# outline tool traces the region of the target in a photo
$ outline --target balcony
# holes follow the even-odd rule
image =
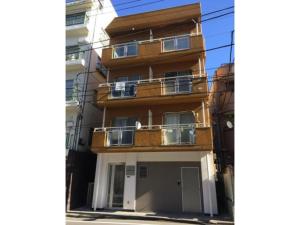
[[[85,65],[84,52],[77,52],[75,53],[71,53],[66,55],[66,69],[69,70],[80,70],[84,69]]]
[[[69,36],[85,36],[87,35],[89,30],[87,25],[89,21],[89,17],[87,16],[85,12],[81,12],[83,13],[79,13],[67,15],[66,20],[66,35]]]
[[[199,123],[194,124],[164,125],[142,126],[139,130],[134,127],[119,127],[97,128],[94,130],[92,144],[92,149],[95,153],[114,152],[141,152],[162,151],[160,152],[169,151],[202,151],[212,150],[211,128]]]
[[[125,67],[129,64],[141,65],[146,63],[151,64],[159,63],[164,62],[172,62],[185,61],[193,59],[205,54],[200,52],[204,50],[203,38],[202,35],[189,34],[187,35],[183,35],[171,37],[135,42],[121,44],[115,45],[111,47],[103,49],[102,57],[102,61],[105,66],[108,67],[120,68]]]
[[[206,78],[195,75],[187,75],[183,76],[145,80],[120,82],[101,84],[99,86],[97,94],[97,103],[100,107],[107,106],[111,107],[122,106],[142,105],[145,104],[149,105],[162,104],[185,103],[194,102],[198,102],[199,98],[203,98],[207,97],[208,93]]]
[[[66,11],[67,13],[72,11],[79,10],[87,10],[91,8],[94,4],[98,4],[97,5],[100,9],[104,7],[103,6],[101,2],[103,0],[66,0]]]

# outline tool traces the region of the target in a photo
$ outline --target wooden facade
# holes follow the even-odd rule
[[[189,151],[211,151],[213,148],[208,106],[207,107],[208,91],[207,77],[205,71],[205,46],[200,23],[200,4],[192,4],[185,6],[134,15],[115,18],[107,28],[106,31],[110,37],[110,46],[104,49],[102,53],[102,63],[109,71],[106,83],[101,84],[97,91],[97,105],[105,110],[104,123],[102,129],[96,130],[93,135],[92,149],[95,153],[114,152],[140,152]],[[165,123],[164,118],[166,113],[193,112],[195,125],[193,129],[195,137],[193,143],[185,144],[166,145],[163,141],[164,137],[163,127]],[[113,125],[113,120],[117,117],[135,117],[143,128],[134,130],[132,145],[112,146],[108,145],[108,131]],[[181,72],[188,71],[190,82],[189,91],[170,93],[166,92],[166,73]],[[112,95],[115,82],[121,77],[127,77],[130,81],[130,76],[139,75],[139,79],[135,84],[134,94],[124,97],[116,97]],[[165,40],[185,36],[189,47],[182,49],[177,49],[165,52],[163,44]],[[125,57],[114,57],[115,48],[125,43],[136,43],[137,50],[135,55]]]

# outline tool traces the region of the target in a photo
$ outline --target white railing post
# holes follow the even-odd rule
[[[200,56],[198,59],[198,69],[199,71],[198,72],[200,77],[202,77],[202,66]]]
[[[148,128],[151,129],[152,129],[152,111],[150,110],[148,110]]]
[[[153,78],[153,71],[151,66],[149,66],[149,81],[151,82]]]
[[[102,123],[102,128],[103,130],[105,126],[106,112],[106,107],[105,106],[103,112],[103,116],[102,120],[103,118]]]
[[[205,113],[205,105],[203,100],[202,102],[202,108],[203,118],[203,122],[204,128],[206,126],[206,122]]]

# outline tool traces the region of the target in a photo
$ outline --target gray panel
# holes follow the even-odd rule
[[[182,168],[181,173],[182,171],[182,201],[183,201],[182,205],[184,213],[185,212],[199,212],[201,211],[200,192],[200,186],[199,173],[199,169],[198,167],[196,168]]]
[[[182,200],[181,177],[181,167],[196,167],[200,168],[200,162],[137,162],[136,195],[136,210],[146,212],[182,212]],[[146,177],[144,175],[140,177],[140,166],[146,166],[147,170]],[[202,179],[199,177],[200,181]]]

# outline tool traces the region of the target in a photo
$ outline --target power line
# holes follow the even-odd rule
[[[149,29],[145,29],[143,30],[137,31],[127,34],[117,36],[120,38],[127,37],[132,35],[139,34],[145,32],[149,32]],[[70,53],[71,54],[83,52],[88,51],[95,49],[98,49],[105,48],[113,46],[109,44],[110,45],[105,45],[100,47],[90,48],[86,50],[81,50]],[[201,21],[200,20],[200,24],[202,22],[210,21],[210,20],[219,18],[230,14],[234,13],[234,11],[227,13],[214,17]],[[100,43],[106,42],[111,40],[111,38],[109,38],[107,39],[101,40],[93,42],[92,42],[85,44],[81,44],[77,46],[81,46],[90,45],[96,43]],[[148,39],[146,40],[139,40],[142,41],[147,41]],[[170,34],[172,34],[171,31]]]
[[[91,128],[94,124],[94,128],[96,126],[100,126],[102,122],[101,119],[100,121],[91,123],[87,123],[83,125],[82,124],[82,128]],[[162,118],[164,114],[162,113],[154,113],[153,115],[152,113],[152,118]],[[148,115],[137,115],[136,117],[139,119],[148,119]],[[150,107],[146,109],[152,109],[154,111],[156,110],[154,109],[158,107],[154,105],[153,105],[152,106],[148,106]],[[209,106],[208,103],[205,103],[206,105],[205,109],[209,108],[213,108],[213,106]],[[68,126],[67,129],[73,129],[77,126]],[[225,91],[220,91],[216,93],[227,92]],[[234,103],[231,103],[227,105],[234,105]],[[120,114],[120,116],[125,116],[124,114]],[[165,106],[168,104],[160,104]],[[137,107],[129,107],[132,108],[139,108]],[[177,112],[181,112],[179,111],[174,111],[174,113]],[[192,105],[196,103],[190,103]],[[193,111],[195,110],[190,110]],[[114,108],[113,110],[115,110]]]
[[[117,13],[117,11],[122,11],[128,9],[135,8],[140,6],[149,5],[165,1],[167,0],[156,0],[156,1],[145,3],[137,5],[124,8],[114,10],[105,12],[102,12],[98,14],[90,15],[89,17],[105,14],[112,13]],[[97,11],[101,11],[102,9],[109,8],[115,8],[116,4],[115,6],[109,7],[103,7],[99,9],[98,8],[96,9],[89,10],[89,12]],[[142,0],[134,0],[136,1],[126,2],[122,4],[125,5],[140,1]],[[71,14],[73,12],[79,12],[76,10],[72,10],[74,11],[66,11]]]
[[[218,79],[207,80],[207,77],[202,78],[202,79],[206,80],[204,81],[199,80],[201,81],[198,83],[210,83],[223,82],[227,81],[227,77],[231,77],[233,75],[224,74],[224,76],[223,76]],[[161,87],[144,87],[143,90],[154,90],[158,89],[161,90]],[[201,92],[196,93],[198,94],[205,93],[210,94],[208,93],[213,93],[213,91],[205,91]],[[103,95],[108,95],[112,92],[111,91],[107,91],[107,92],[100,93]],[[172,87],[175,85],[171,84],[164,84],[166,88],[167,87]],[[87,94],[84,96],[96,97],[96,95],[94,94]],[[201,77],[197,77],[195,78],[189,78],[192,80],[196,80],[200,78],[201,79]],[[150,98],[155,96],[150,96],[148,97],[143,97],[146,98]],[[96,103],[101,99],[96,99]],[[95,92],[95,90],[91,90],[93,91],[88,91],[91,92]],[[84,95],[77,94],[81,97]],[[74,95],[68,95],[70,97]],[[122,98],[119,99],[122,100]],[[140,96],[139,99],[141,98]],[[159,96],[161,96],[160,94]],[[174,79],[175,81],[175,78]]]
[[[157,79],[164,78],[165,73],[161,74],[156,74],[155,77],[160,77],[158,78],[153,78],[154,80]],[[108,82],[90,82],[89,84],[107,84]],[[202,72],[197,69],[188,69],[185,71],[196,72]],[[137,82],[141,80],[148,80],[149,79],[140,79],[140,80],[134,81],[127,81],[128,83],[132,83]],[[209,77],[196,77],[194,78],[190,78],[192,79],[196,79],[203,78],[207,79]],[[221,74],[221,75],[225,75],[220,78],[223,78],[228,76],[232,76],[233,75],[228,75],[226,72],[226,76],[225,74]],[[215,79],[214,78],[211,80],[207,80],[207,82],[214,82]],[[75,89],[73,88],[65,88],[68,90]],[[214,67],[210,69],[218,68],[220,67]],[[113,82],[110,82],[108,83],[113,83],[116,81],[112,81]],[[85,84],[83,83],[75,83],[78,84]],[[92,89],[93,92],[96,89]],[[172,71],[167,71],[168,72],[172,72]],[[177,72],[182,72],[183,71],[179,71]],[[127,76],[130,77],[130,76],[131,75]],[[218,81],[220,79],[219,77]],[[174,72],[175,72],[177,71],[173,71]],[[174,79],[176,78],[175,76]],[[171,77],[170,79],[172,79]]]

